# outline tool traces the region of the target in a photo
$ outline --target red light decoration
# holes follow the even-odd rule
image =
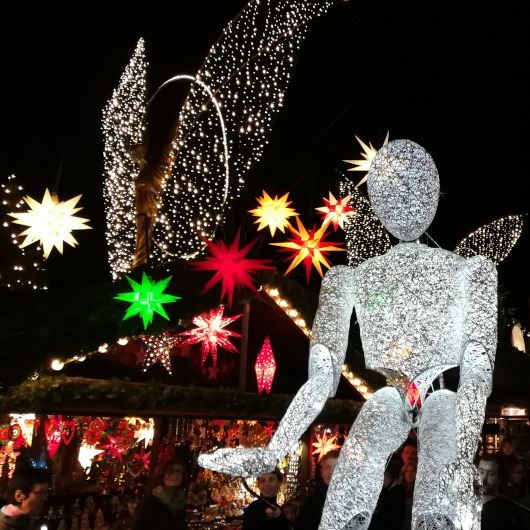
[[[257,294],[258,294],[253,284],[254,279],[250,275],[255,273],[257,269],[272,269],[274,268],[263,264],[270,262],[270,260],[245,259],[246,255],[257,240],[257,238],[242,249],[238,250],[241,229],[239,229],[231,246],[227,247],[223,241],[217,242],[212,242],[199,234],[206,244],[213,257],[206,257],[204,261],[190,264],[198,268],[194,270],[217,271],[211,279],[206,285],[202,294],[207,291],[220,280],[222,279],[222,288],[221,301],[228,291],[228,295],[230,308],[232,304],[234,288],[235,286],[239,290],[243,287],[247,287]]]
[[[330,191],[329,194],[329,200],[322,198],[326,206],[315,209],[323,216],[322,221],[324,225],[328,222],[332,222],[335,232],[336,232],[339,225],[344,230],[344,222],[350,224],[350,220],[348,217],[355,215],[355,208],[347,206],[350,196],[346,196],[343,200],[342,196],[337,200]]]
[[[45,423],[45,433],[48,445],[49,454],[51,459],[53,459],[60,444],[63,439],[63,431],[65,427],[61,414],[57,418],[53,415],[50,420]]]
[[[416,403],[419,408],[421,406],[421,402],[420,393],[415,383],[412,383],[410,387],[407,392],[407,397],[412,408]]]
[[[320,437],[316,435],[317,442],[311,444],[317,448],[313,451],[313,455],[319,455],[318,462],[320,462],[325,455],[330,451],[339,449],[342,447],[339,445],[334,443],[338,437],[338,433],[329,438],[327,432],[324,432],[324,436]]]
[[[267,335],[262,348],[256,360],[255,369],[258,387],[260,394],[264,388],[269,394],[270,392],[276,370],[276,363],[268,336]]]
[[[122,461],[122,457],[128,450],[130,446],[130,443],[127,439],[119,437],[113,437],[109,435],[107,437],[108,441],[108,445],[102,445],[100,449],[105,449],[110,457],[115,457]]]
[[[198,328],[179,334],[191,337],[180,344],[182,346],[194,344],[202,342],[202,354],[201,365],[202,367],[209,353],[212,358],[214,366],[216,366],[217,360],[217,348],[219,346],[231,352],[239,352],[228,339],[229,336],[241,337],[242,336],[229,330],[223,329],[229,324],[240,318],[242,314],[232,317],[223,317],[224,307],[223,305],[216,310],[212,310],[208,313],[204,313],[192,320],[192,321]]]

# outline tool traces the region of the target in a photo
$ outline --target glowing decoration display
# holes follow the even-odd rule
[[[14,442],[10,441],[4,446],[0,447],[0,478],[2,477],[4,465],[7,459],[8,463],[8,478],[11,479],[15,470],[16,466],[16,458],[20,455],[20,451],[15,451]]]
[[[276,303],[290,318],[299,328],[303,333],[309,337],[311,336],[311,330],[296,308],[292,304],[288,299],[282,296],[278,288],[267,285],[263,287],[265,291]]]
[[[93,446],[88,445],[83,442],[80,446],[78,460],[81,465],[85,471],[90,469],[95,458],[102,453],[106,451],[99,449],[97,449]]]
[[[351,385],[355,387],[365,400],[370,398],[373,394],[373,390],[369,384],[363,379],[359,376],[350,370],[347,365],[343,365],[342,370],[342,374],[348,381]]]
[[[52,416],[49,421],[45,422],[45,434],[47,441],[49,454],[51,459],[53,459],[58,449],[63,438],[62,433],[64,428],[64,424],[61,416],[60,415],[56,417]]]
[[[151,279],[143,272],[141,285],[130,278],[126,277],[134,292],[118,294],[114,299],[130,302],[131,306],[127,310],[123,320],[127,319],[138,314],[143,320],[144,329],[146,329],[148,324],[152,323],[155,312],[169,320],[168,315],[161,304],[174,302],[180,299],[180,297],[163,293],[173,276],[163,280],[158,281]]]
[[[359,322],[366,367],[384,374],[389,381],[408,380],[406,389],[398,385],[381,389],[365,402],[346,439],[328,491],[320,525],[328,530],[363,529],[368,527],[382,487],[387,459],[405,440],[412,428],[418,428],[420,449],[412,513],[412,528],[477,530],[480,526],[481,500],[473,488],[476,469],[473,464],[484,419],[486,399],[491,390],[497,338],[497,276],[495,264],[480,255],[466,258],[445,250],[407,241],[428,227],[437,206],[439,185],[438,174],[430,155],[418,145],[406,140],[389,142],[375,155],[368,173],[368,192],[375,211],[386,228],[402,241],[383,255],[369,259],[354,269],[343,266],[331,268],[322,282],[318,310],[313,324],[308,381],[296,395],[267,448],[223,450],[199,458],[200,466],[241,476],[257,476],[273,470],[316,417],[328,398],[336,394],[347,347],[351,316],[354,306]],[[426,396],[433,380],[447,369],[460,366],[459,391],[437,390]],[[421,416],[415,418],[405,392],[416,386],[422,406]],[[388,295],[384,310],[375,311],[368,302],[375,293],[384,292]]]
[[[258,387],[260,393],[265,389],[269,395],[276,370],[276,361],[270,344],[269,337],[267,336],[260,352],[256,360],[255,366],[255,370]]]
[[[330,264],[325,256],[331,251],[343,251],[346,249],[337,248],[342,244],[324,241],[329,234],[325,232],[329,225],[329,221],[316,231],[316,224],[313,229],[308,232],[297,216],[298,231],[292,227],[288,227],[294,238],[285,243],[269,243],[283,248],[277,252],[286,252],[295,251],[288,259],[293,261],[285,273],[286,275],[297,266],[301,263],[304,263],[306,270],[307,284],[309,281],[312,264],[322,277],[322,273],[321,264],[330,269]]]
[[[108,443],[105,445],[101,445],[100,448],[105,450],[110,457],[119,459],[120,463],[122,460],[122,456],[128,451],[130,447],[130,443],[127,439],[120,437],[114,437],[109,435],[107,437]]]
[[[201,366],[203,366],[206,359],[210,353],[215,367],[217,363],[217,348],[221,347],[230,352],[239,352],[227,338],[231,336],[241,337],[241,335],[224,328],[229,324],[240,318],[243,314],[232,317],[223,317],[224,307],[222,306],[216,310],[212,310],[197,317],[193,318],[192,323],[198,327],[192,330],[181,333],[180,336],[186,336],[190,337],[179,345],[184,346],[202,342],[202,351]]]
[[[133,162],[130,153],[130,146],[142,143],[144,132],[142,125],[146,110],[147,100],[146,76],[147,66],[144,40],[140,39],[129,64],[122,75],[117,89],[115,89],[103,112],[103,131],[105,140],[104,155],[104,194],[107,231],[108,257],[113,279],[121,278],[123,274],[131,271],[134,256],[136,228],[135,221],[135,180],[139,174],[139,166]]]
[[[74,214],[83,208],[74,208],[82,195],[76,197],[65,202],[59,202],[56,195],[51,195],[47,188],[41,204],[28,196],[23,198],[31,209],[23,213],[10,213],[16,220],[12,222],[30,227],[18,235],[26,237],[21,246],[23,248],[38,241],[42,245],[45,259],[47,258],[54,246],[62,254],[64,241],[74,248],[78,243],[71,233],[74,230],[84,230],[92,228],[84,224],[90,220],[77,217]]]
[[[35,424],[36,418],[35,414],[9,414],[12,424],[17,424],[20,428],[23,441],[25,445],[30,447],[32,446],[33,432]]]
[[[505,259],[512,249],[518,240],[522,232],[523,224],[523,215],[513,215],[493,221],[475,231],[458,244],[454,252],[466,258],[476,255],[481,255],[491,260],[497,265]]]
[[[315,448],[312,454],[314,455],[318,455],[318,462],[320,462],[325,455],[332,450],[336,450],[342,447],[334,442],[338,439],[338,433],[328,438],[328,433],[325,431],[322,437],[315,435],[317,441],[312,444]]]
[[[181,258],[188,258],[203,250],[204,244],[197,232],[208,239],[212,239],[225,211],[241,193],[247,174],[261,157],[275,117],[282,106],[301,43],[305,35],[307,21],[326,12],[333,2],[327,1],[282,0],[278,3],[251,1],[237,17],[230,22],[214,45],[197,73],[179,117],[179,126],[173,142],[174,157],[164,182],[164,194],[154,230],[154,239],[162,253]],[[225,134],[228,140],[228,158],[224,152]],[[223,118],[218,117],[218,106]],[[229,170],[228,180],[226,176],[227,165]]]
[[[143,422],[141,419],[141,427],[134,436],[137,438],[137,443],[139,444],[144,441],[144,447],[147,448],[154,438],[154,422],[151,417],[148,422]]]
[[[288,207],[293,201],[287,201],[289,193],[287,193],[279,199],[277,195],[273,199],[263,190],[263,197],[256,198],[260,206],[248,212],[259,218],[253,224],[259,224],[258,231],[268,226],[272,237],[274,237],[276,229],[278,229],[285,234],[285,228],[292,225],[287,218],[300,215],[293,209]]]
[[[356,136],[357,140],[365,152],[360,154],[365,160],[344,160],[344,162],[358,166],[353,168],[348,169],[348,171],[363,171],[368,172],[371,166],[372,161],[377,153],[377,151],[370,142],[368,146],[363,142]],[[360,186],[362,184],[367,181],[368,175],[365,175],[362,180],[358,183],[356,187]],[[383,145],[386,146],[388,144],[389,134],[388,131]]]
[[[163,334],[157,337],[150,336],[148,337],[142,337],[142,339],[146,349],[146,354],[143,367],[144,372],[158,362],[165,368],[170,375],[172,375],[171,366],[171,360],[170,351],[176,344],[178,340],[168,332],[164,332]]]
[[[516,325],[513,326],[510,338],[511,346],[515,348],[524,353],[526,352],[526,347],[524,337],[520,327]]]
[[[344,223],[350,224],[350,219],[355,213],[355,208],[349,207],[348,203],[351,196],[347,196],[343,198],[336,199],[330,191],[329,193],[329,200],[322,198],[326,206],[317,208],[316,209],[323,217],[323,224],[331,223],[336,231],[339,226],[344,230]]]
[[[257,294],[257,291],[253,284],[254,280],[251,276],[256,270],[263,269],[274,269],[264,264],[271,261],[244,258],[258,239],[256,239],[239,250],[240,229],[239,229],[231,246],[227,247],[223,241],[217,242],[211,242],[203,238],[207,246],[213,257],[206,256],[206,261],[196,262],[191,265],[197,268],[194,270],[215,271],[217,272],[206,285],[202,294],[222,279],[222,286],[221,301],[228,292],[229,304],[232,305],[234,286],[239,290],[243,287],[247,287]]]

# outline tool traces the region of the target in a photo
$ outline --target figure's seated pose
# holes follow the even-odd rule
[[[497,279],[494,264],[479,255],[468,259],[438,248],[431,248],[419,243],[418,238],[429,226],[436,212],[440,189],[438,173],[432,158],[422,147],[409,140],[397,140],[387,144],[375,155],[368,173],[368,193],[373,207],[382,224],[401,242],[385,254],[367,260],[354,269],[344,266],[332,267],[323,280],[310,349],[309,379],[298,392],[267,448],[241,449],[223,449],[199,458],[200,466],[242,477],[257,476],[272,470],[315,419],[328,398],[335,395],[346,351],[353,306],[359,322],[366,366],[385,375],[394,385],[379,390],[365,403],[349,433],[331,481],[320,526],[320,530],[367,529],[381,489],[388,457],[403,443],[412,427],[419,427],[419,459],[413,510],[413,529],[479,529],[481,503],[473,488],[476,471],[473,462],[483,421],[486,399],[490,392],[496,343]],[[424,399],[433,380],[450,367],[460,366],[460,385],[457,393],[439,389]],[[418,389],[422,405],[419,417],[405,396],[413,382]]]

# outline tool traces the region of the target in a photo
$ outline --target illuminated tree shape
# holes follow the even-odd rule
[[[276,229],[278,229],[285,234],[285,227],[292,226],[287,218],[294,216],[298,216],[294,209],[288,207],[293,201],[287,202],[289,192],[279,199],[277,195],[273,199],[263,190],[263,197],[255,198],[261,206],[248,212],[259,218],[253,224],[259,223],[258,232],[267,226],[270,228],[271,236],[274,237]]]
[[[325,455],[330,451],[339,449],[342,447],[339,445],[334,443],[338,437],[338,433],[329,438],[327,432],[325,431],[322,437],[319,437],[317,433],[316,437],[317,441],[312,444],[316,449],[311,453],[314,455],[319,455],[318,462],[320,462]]]
[[[315,209],[323,216],[323,224],[331,222],[333,225],[335,232],[339,226],[344,230],[344,221],[348,224],[352,221],[348,218],[355,215],[355,208],[349,207],[348,203],[351,196],[341,197],[337,200],[330,191],[329,194],[329,200],[322,198],[326,206]]]
[[[204,313],[197,317],[193,318],[192,322],[198,328],[181,333],[180,335],[191,337],[180,344],[182,346],[194,344],[202,342],[202,354],[201,365],[202,367],[209,353],[215,366],[217,362],[217,351],[218,345],[230,352],[239,352],[228,339],[229,335],[239,337],[242,336],[224,328],[242,316],[238,315],[233,317],[223,317],[224,307],[222,306],[216,310],[212,310],[208,313]]]
[[[144,372],[158,362],[165,368],[170,375],[172,375],[171,364],[170,350],[176,345],[177,341],[176,337],[172,337],[170,333],[166,331],[161,336],[157,337],[150,336],[148,337],[142,337],[143,342],[146,347],[146,355],[143,370]]]
[[[243,248],[239,250],[240,229],[239,229],[231,246],[227,247],[225,243],[221,240],[219,243],[211,242],[202,236],[210,251],[213,257],[206,257],[206,261],[191,263],[198,270],[212,270],[216,272],[212,279],[205,285],[202,295],[220,280],[222,279],[222,288],[221,301],[228,291],[228,295],[230,308],[231,307],[233,298],[234,286],[239,290],[243,287],[247,287],[257,294],[257,292],[253,284],[253,279],[250,275],[259,269],[272,269],[274,268],[263,264],[271,262],[267,260],[246,259],[245,257],[257,240],[257,238]]]
[[[174,302],[180,299],[180,297],[163,293],[172,277],[157,282],[148,278],[145,272],[143,272],[142,283],[139,284],[130,278],[126,277],[133,289],[133,292],[120,294],[114,298],[120,300],[130,302],[132,305],[128,308],[123,320],[130,318],[131,316],[138,315],[143,319],[144,329],[146,329],[148,324],[152,323],[155,311],[168,320],[170,319],[161,304]]]
[[[294,253],[287,259],[293,261],[285,273],[286,275],[303,261],[306,269],[307,283],[309,283],[311,268],[313,264],[322,278],[322,275],[321,264],[329,269],[330,265],[325,256],[331,251],[345,251],[346,249],[337,248],[341,243],[324,242],[324,239],[330,234],[325,232],[329,224],[329,221],[323,225],[320,229],[316,230],[316,224],[312,230],[308,232],[297,216],[298,231],[290,226],[288,229],[293,234],[294,238],[285,243],[270,243],[271,245],[285,247],[277,252],[288,252],[294,249]]]
[[[47,258],[54,246],[63,254],[63,241],[74,247],[79,243],[71,234],[72,230],[84,230],[92,228],[85,225],[90,220],[77,217],[73,215],[83,208],[74,208],[82,195],[76,197],[65,202],[59,202],[56,195],[51,195],[47,188],[41,204],[30,197],[23,197],[31,209],[24,213],[10,213],[9,215],[17,219],[14,223],[30,227],[18,235],[26,237],[21,246],[22,248],[39,241],[43,248],[45,258]]]
[[[256,360],[255,366],[255,370],[258,387],[260,394],[264,388],[269,395],[276,370],[276,362],[270,343],[268,335],[265,340],[262,348]]]
[[[355,137],[365,152],[360,154],[365,160],[345,160],[343,161],[357,166],[357,167],[348,169],[348,171],[364,171],[368,172],[370,168],[372,161],[377,153],[377,151],[370,142],[368,146],[363,142],[356,136]],[[356,187],[360,186],[362,184],[367,181],[368,175],[365,175],[362,180],[358,183]],[[388,143],[389,135],[388,131],[383,145],[385,147]]]

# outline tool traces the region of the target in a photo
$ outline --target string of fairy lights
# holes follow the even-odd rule
[[[108,258],[114,280],[131,271],[134,256],[136,232],[135,217],[135,185],[134,180],[139,174],[138,166],[132,161],[129,151],[130,146],[142,143],[143,133],[142,124],[146,110],[147,92],[146,81],[147,65],[144,40],[140,39],[129,64],[122,75],[118,86],[104,109],[102,127],[105,139],[104,156],[104,195],[107,230]]]

